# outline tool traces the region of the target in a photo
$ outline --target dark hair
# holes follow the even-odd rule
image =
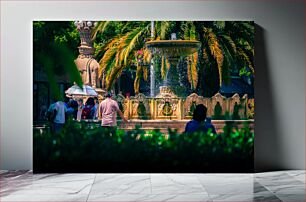
[[[205,120],[206,119],[207,109],[203,104],[198,104],[200,105],[197,105],[193,113],[193,120],[195,120],[201,122]]]
[[[86,105],[93,105],[91,106],[95,105],[94,100],[92,97],[89,97],[86,102]]]
[[[76,100],[71,99],[69,102],[69,106],[75,109],[78,107],[78,104]]]
[[[71,98],[65,97],[64,100],[65,103],[69,103],[70,99]]]
[[[105,95],[105,97],[109,98],[112,97],[112,94],[109,90]]]

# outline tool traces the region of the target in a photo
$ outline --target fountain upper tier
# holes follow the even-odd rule
[[[187,56],[194,53],[200,48],[201,44],[199,41],[193,40],[156,40],[154,41],[145,42],[148,49],[154,54],[163,55],[169,58],[175,58],[183,56]]]

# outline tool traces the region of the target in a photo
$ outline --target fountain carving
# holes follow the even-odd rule
[[[176,34],[172,32],[171,36],[171,40],[155,40],[146,42],[146,46],[151,52],[154,55],[164,56],[168,61],[170,63],[170,67],[167,71],[165,80],[163,84],[165,86],[169,86],[173,88],[172,90],[175,90],[175,86],[177,86],[177,84],[171,85],[168,78],[169,76],[169,72],[174,69],[172,68],[177,68],[177,66],[181,58],[190,55],[194,53],[200,48],[201,44],[199,41],[193,40],[177,40],[176,38]]]
[[[164,132],[167,132],[167,128],[176,128],[179,132],[183,132],[185,125],[192,117],[194,107],[198,104],[203,104],[208,108],[207,116],[219,119],[213,121],[217,130],[222,130],[225,124],[225,118],[226,113],[230,117],[235,117],[237,113],[241,121],[236,121],[237,123],[242,123],[247,122],[253,130],[255,123],[251,120],[247,120],[253,118],[254,110],[254,99],[250,99],[246,96],[240,97],[237,93],[233,97],[227,98],[218,93],[214,96],[210,98],[200,96],[194,93],[185,98],[181,98],[175,95],[168,86],[160,86],[160,92],[155,98],[147,97],[140,93],[136,97],[125,98],[124,100],[120,99],[120,102],[124,103],[124,116],[130,120],[129,124],[121,127],[128,129],[133,129],[136,125],[140,125],[145,129],[152,129],[157,128]],[[220,108],[218,114],[215,115],[216,109]],[[145,109],[145,113],[139,108]],[[240,108],[236,108],[238,104]],[[235,108],[239,110],[235,112]],[[240,124],[240,128],[244,124]]]
[[[128,118],[133,119],[147,119],[151,118],[151,111],[150,107],[151,103],[151,99],[148,99],[144,94],[140,93],[134,97],[131,97],[129,105],[130,107],[130,111],[129,109],[130,114],[129,114]]]

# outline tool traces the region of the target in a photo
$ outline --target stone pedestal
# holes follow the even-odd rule
[[[82,79],[84,85],[87,85],[93,87],[97,92],[102,97],[105,91],[101,89],[101,85],[102,81],[98,74],[99,74],[98,69],[99,71],[99,63],[95,60],[94,56],[95,50],[93,46],[93,44],[91,40],[91,33],[95,23],[94,23],[90,21],[76,21],[75,24],[80,34],[81,43],[79,47],[79,55],[77,59],[76,58],[75,63],[81,75]]]

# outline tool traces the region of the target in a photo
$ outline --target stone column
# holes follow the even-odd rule
[[[99,63],[95,60],[94,56],[95,50],[93,46],[93,43],[91,39],[91,35],[92,31],[95,26],[96,23],[95,23],[91,21],[75,21],[75,25],[80,35],[81,43],[79,47],[78,46],[79,52],[78,58],[74,61],[81,75],[82,79],[84,85],[88,85],[94,88],[97,92],[97,93],[102,95],[104,91],[102,90],[100,85],[101,81],[101,77],[100,79],[98,73],[99,67]]]

